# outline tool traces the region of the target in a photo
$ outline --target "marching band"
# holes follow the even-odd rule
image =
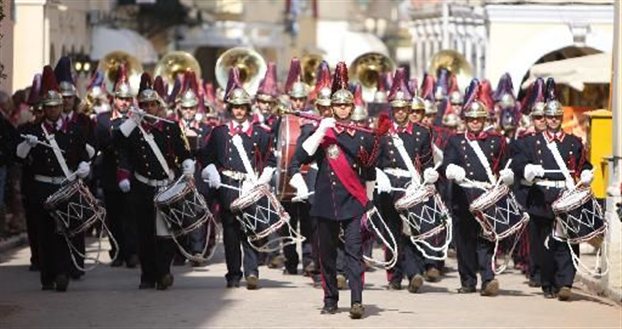
[[[248,290],[260,287],[259,267],[266,256],[272,267],[284,266],[284,274],[297,275],[300,269],[324,290],[322,314],[336,313],[340,291],[349,287],[351,295],[350,315],[354,320],[364,316],[363,288],[365,267],[381,264],[386,271],[388,290],[400,290],[406,278],[408,292],[417,293],[426,280],[432,284],[444,277],[444,261],[450,247],[456,251],[461,294],[479,291],[482,296],[497,296],[501,285],[498,276],[514,251],[514,264],[522,268],[532,287],[541,287],[545,298],[569,299],[578,261],[578,244],[603,234],[607,226],[601,210],[588,188],[594,176],[581,139],[561,130],[563,110],[552,81],[536,80],[521,101],[515,98],[511,80],[505,74],[494,93],[489,81],[473,79],[462,95],[454,73],[442,67],[425,75],[420,85],[401,68],[394,71],[369,70],[377,84],[372,102],[363,102],[360,81],[350,81],[346,63],[337,63],[332,76],[326,61],[309,70],[293,58],[285,84],[278,84],[275,64],[254,63],[259,68],[225,67],[227,77],[218,89],[200,79],[200,73],[190,67],[170,77],[142,74],[137,96],[133,92],[125,62],[113,68],[116,74],[96,73],[81,103],[71,74],[69,58],[63,57],[54,70],[48,65],[34,79],[29,104],[38,117],[18,129],[22,138],[13,149],[23,168],[23,180],[33,264],[40,270],[42,290],[66,291],[71,279],[79,279],[91,262],[84,249],[85,236],[94,226],[106,231],[111,242],[111,266],[141,267],[139,288],[164,290],[173,286],[172,263],[177,254],[189,259],[193,266],[202,266],[210,259],[221,231],[227,270],[226,288],[238,288],[243,278]],[[384,245],[383,261],[373,262],[373,243]],[[303,81],[303,71],[314,70],[315,82]],[[274,259],[284,257],[282,265]]]

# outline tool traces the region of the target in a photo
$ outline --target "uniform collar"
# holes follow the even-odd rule
[[[61,117],[66,121],[72,121],[74,118],[74,111],[70,111],[69,113],[61,113]]]
[[[47,119],[45,119],[43,123],[45,128],[48,132],[49,133],[53,133],[57,131],[64,131],[65,126],[65,122],[61,116],[56,122],[53,122]]]
[[[228,126],[229,128],[229,134],[232,136],[240,132],[244,133],[249,137],[253,136],[252,135],[252,127],[254,127],[250,124],[249,120],[246,120],[242,123],[241,124],[237,122],[232,120],[233,121],[230,121]]]
[[[412,135],[413,131],[413,123],[409,121],[406,125],[402,126],[400,126],[395,122],[393,122],[393,124],[391,128],[391,132],[394,133],[406,133]]]
[[[344,132],[352,136],[354,136],[356,132],[356,130],[352,128],[346,128],[340,125],[336,125],[333,129],[337,135],[344,133]],[[349,124],[353,124],[352,122],[348,122]]]
[[[489,135],[490,134],[486,131],[482,131],[476,134],[467,131],[465,134],[466,139],[470,141],[479,140],[485,140]]]
[[[547,142],[550,143],[554,141],[557,141],[562,142],[566,135],[563,130],[560,129],[558,132],[554,133],[550,132],[547,130],[543,132],[544,137]]]

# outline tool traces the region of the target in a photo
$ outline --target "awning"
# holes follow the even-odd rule
[[[135,57],[144,64],[156,63],[158,60],[158,56],[151,42],[134,31],[127,29],[116,29],[105,27],[95,27],[92,32],[92,48],[90,56],[92,60],[99,60],[112,51],[123,51]]]
[[[607,84],[611,82],[612,68],[612,53],[599,53],[585,56],[538,64],[531,67],[529,77],[522,85],[523,89],[528,88],[530,84],[539,77],[546,78],[550,77],[554,78],[557,84],[565,84],[579,91],[583,91],[585,84]]]

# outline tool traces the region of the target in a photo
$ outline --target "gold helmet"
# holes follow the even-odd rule
[[[140,92],[137,98],[139,103],[142,103],[154,101],[160,101],[160,98],[158,94],[155,90],[148,88],[150,89],[145,89]]]
[[[65,97],[76,96],[77,96],[76,88],[75,87],[71,82],[66,81],[62,81],[59,83],[60,91],[61,95]]]
[[[319,90],[317,97],[316,96],[315,104],[321,106],[330,106],[331,104],[331,89],[328,87],[324,87]]]
[[[390,102],[391,107],[406,107],[410,104],[410,100],[408,96],[404,91],[400,90],[394,94],[394,96]]]
[[[63,103],[63,99],[62,94],[55,90],[49,90],[43,95],[42,100],[43,107],[44,106],[55,106],[62,105]]]
[[[294,83],[293,84],[290,91],[289,91],[288,95],[293,98],[306,98],[308,95],[307,86],[302,82],[299,81]]]
[[[551,100],[546,103],[546,104],[544,108],[544,115],[547,116],[562,116],[564,112],[562,106],[562,105],[559,101],[555,100]]]
[[[411,109],[414,111],[421,110],[425,110],[426,106],[425,101],[424,99],[418,96],[415,96],[412,101],[411,105]]]
[[[182,108],[192,108],[198,106],[199,102],[199,100],[197,96],[193,90],[191,89],[187,89],[181,96],[179,100],[179,103]]]
[[[426,100],[428,99],[424,100],[425,113],[426,115],[430,115],[438,113],[438,108],[435,102],[430,100]]]
[[[242,88],[238,87],[231,90],[231,91],[227,97],[226,102],[231,105],[251,105],[251,99],[250,95]]]
[[[464,113],[464,117],[469,118],[488,118],[489,112],[485,105],[480,101],[479,100],[475,100],[470,104]]]
[[[331,95],[331,103],[334,104],[353,104],[354,102],[354,97],[352,93],[349,90],[345,89],[340,89]]]
[[[442,125],[449,128],[455,128],[459,125],[460,121],[458,117],[455,113],[448,113],[443,116],[442,121]]]
[[[450,103],[453,105],[461,105],[463,100],[462,101],[462,96],[460,92],[456,90],[456,91],[451,92],[449,97],[450,99]]]
[[[536,102],[532,107],[531,109],[530,116],[544,116],[545,103],[543,102]]]

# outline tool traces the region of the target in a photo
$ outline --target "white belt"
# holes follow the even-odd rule
[[[545,187],[550,187],[562,189],[566,188],[566,181],[564,180],[535,180],[534,184]]]
[[[169,185],[172,181],[168,179],[158,180],[154,179],[150,179],[137,173],[134,173],[135,178],[140,182],[144,184],[148,185],[152,187],[161,187]]]
[[[476,181],[472,180],[470,181],[465,181],[461,183],[457,184],[460,186],[464,188],[468,188],[489,189],[493,186],[490,182],[480,181]]]
[[[408,178],[412,177],[411,173],[407,170],[398,168],[384,168],[383,171],[387,174],[397,177],[402,178],[400,177]]]
[[[58,185],[62,184],[66,179],[66,177],[59,176],[55,177],[40,175],[34,175],[34,180],[39,182],[51,184]]]
[[[221,173],[225,176],[226,176],[234,180],[238,180],[239,181],[243,180],[247,178],[247,174],[246,173],[228,170],[223,170]]]

